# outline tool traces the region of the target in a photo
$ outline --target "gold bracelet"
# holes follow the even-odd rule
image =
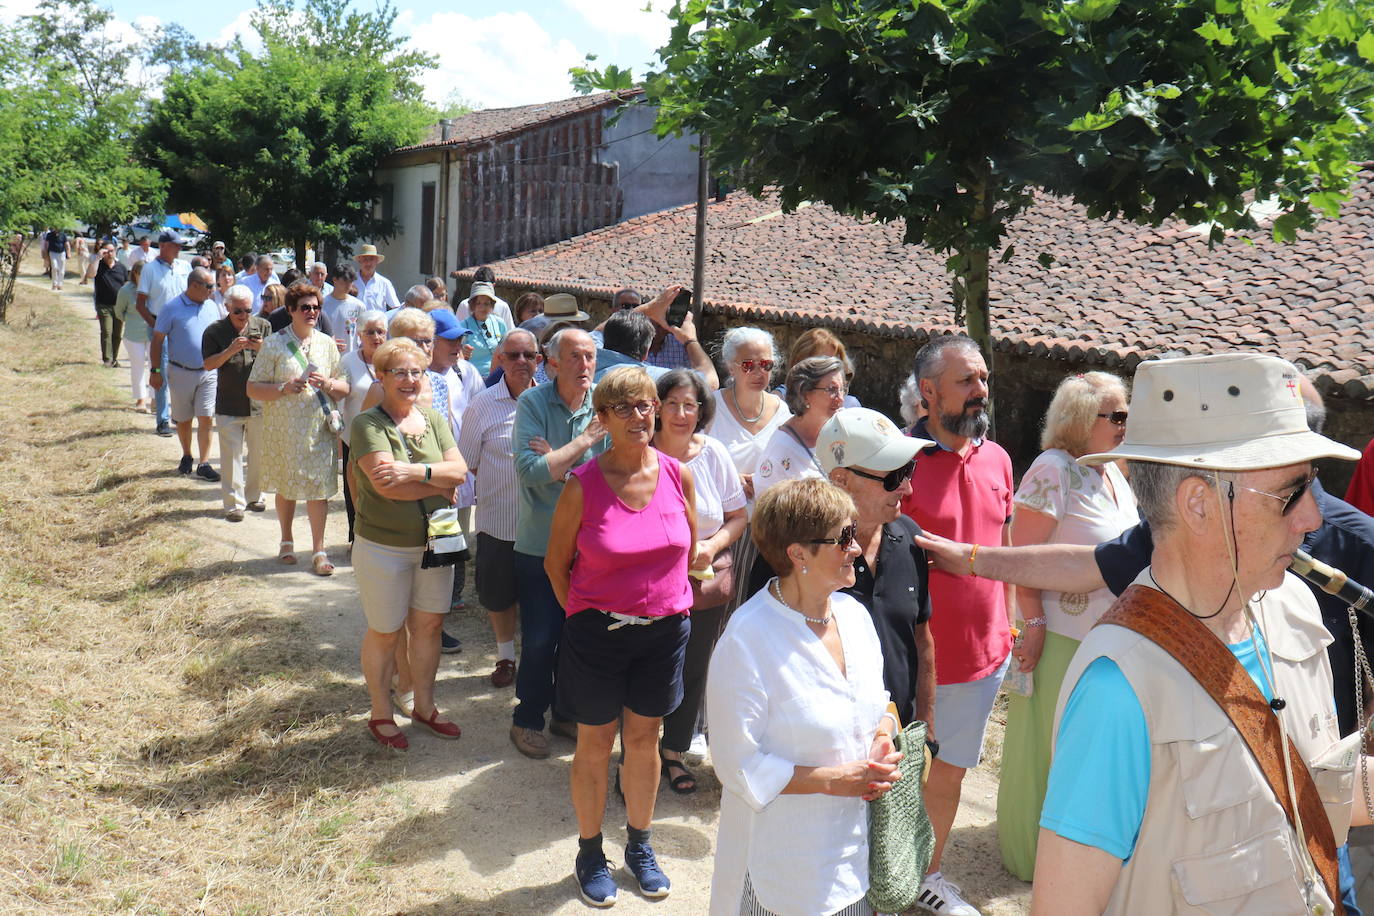
[[[969,575],[973,577],[977,577],[977,574],[974,569],[974,562],[980,545],[975,543],[971,547],[970,555],[968,559]]]

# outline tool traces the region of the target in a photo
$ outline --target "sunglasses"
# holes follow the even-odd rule
[[[843,398],[848,390],[843,386],[831,386],[827,387],[817,387],[809,390],[823,393],[831,399]]]
[[[772,372],[775,365],[775,361],[770,359],[755,360],[751,359],[746,359],[739,362],[738,364],[742,372],[746,374],[752,373],[757,367],[765,372]]]
[[[306,312],[318,312],[322,311],[322,307],[318,305],[299,305],[295,307],[295,311]]]
[[[810,539],[807,543],[814,544],[834,544],[842,551],[848,550],[855,540],[857,533],[857,523],[850,523],[842,528],[838,537]]]
[[[1108,413],[1098,413],[1096,417],[1108,419],[1111,424],[1119,426],[1124,426],[1128,418],[1128,410],[1118,410]]]
[[[251,309],[243,308],[236,308],[234,309],[230,309],[229,313],[233,315],[251,315]]]
[[[914,460],[908,462],[902,466],[883,475],[872,474],[852,467],[847,468],[851,473],[863,478],[881,482],[885,491],[894,492],[913,474],[915,465]]]
[[[1304,494],[1309,490],[1316,481],[1318,475],[1314,472],[1311,476],[1299,484],[1286,496],[1272,493],[1232,482],[1228,482],[1230,485],[1278,500],[1282,503],[1281,515],[1287,516],[1295,507]]]
[[[618,404],[610,406],[609,410],[621,419],[628,419],[634,414],[645,416],[651,416],[657,406],[657,401],[646,401]]]
[[[538,353],[533,351],[517,351],[515,352],[504,352],[504,357],[509,360],[525,360],[533,362],[538,358]]]

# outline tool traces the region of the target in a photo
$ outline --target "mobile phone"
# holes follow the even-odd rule
[[[668,309],[667,318],[668,324],[675,327],[680,327],[690,311],[693,298],[693,291],[689,289],[681,289]]]

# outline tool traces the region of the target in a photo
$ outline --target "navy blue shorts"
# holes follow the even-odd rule
[[[566,619],[560,643],[557,677],[557,709],[561,717],[591,726],[604,725],[617,720],[624,707],[645,718],[661,718],[676,709],[683,697],[683,666],[691,624],[686,614],[663,617],[648,625],[628,625],[609,630],[617,621],[601,611],[588,609],[574,614]]]

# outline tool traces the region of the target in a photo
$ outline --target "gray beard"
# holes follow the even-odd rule
[[[990,420],[985,410],[979,410],[975,413],[942,414],[940,418],[941,426],[951,434],[962,438],[981,439],[985,437],[990,427]]]

